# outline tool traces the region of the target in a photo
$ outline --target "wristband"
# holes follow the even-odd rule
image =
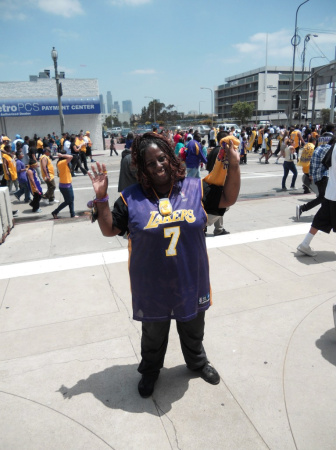
[[[106,196],[100,199],[95,198],[93,201],[94,203],[98,203],[107,202],[109,200],[109,196],[107,194]]]

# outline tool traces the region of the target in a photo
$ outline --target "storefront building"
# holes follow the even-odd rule
[[[33,137],[35,133],[42,138],[54,132],[60,137],[61,131],[59,111],[55,79],[50,78],[43,73],[38,76],[30,76],[31,80],[27,82],[0,82],[0,131],[14,141],[16,134]],[[94,79],[70,79],[62,78],[61,81],[63,94],[61,98],[65,125],[63,130],[72,134],[77,134],[81,131],[90,131],[94,149],[103,149],[98,80]]]

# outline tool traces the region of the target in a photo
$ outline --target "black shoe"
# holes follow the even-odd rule
[[[141,397],[143,398],[147,398],[151,396],[154,391],[154,386],[156,381],[157,381],[159,374],[154,374],[149,375],[143,374],[141,379],[138,385],[138,391]]]
[[[198,372],[203,379],[207,382],[213,385],[217,385],[220,381],[220,377],[218,373],[215,368],[211,366],[209,362],[206,364],[200,369],[199,369],[195,372]]]
[[[215,229],[214,233],[214,236],[225,235],[230,234],[230,232],[224,229],[222,231],[218,232],[217,233]]]

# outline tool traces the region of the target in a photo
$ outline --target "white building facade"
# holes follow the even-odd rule
[[[36,134],[41,137],[53,132],[61,138],[61,129],[55,78],[34,77],[34,81],[20,82],[0,82],[0,132],[6,135],[13,140],[16,134],[32,137]],[[78,134],[80,130],[90,131],[94,149],[103,149],[102,132],[102,127],[100,115],[100,108],[98,79],[71,79],[61,78],[63,94],[61,98],[65,125],[64,130],[69,133]]]
[[[247,102],[253,104],[254,110],[251,120],[257,122],[262,119],[267,119],[277,123],[279,120],[285,123],[288,118],[289,105],[291,100],[292,70],[290,67],[275,66],[269,66],[260,68],[225,78],[225,84],[218,86],[215,90],[215,111],[220,121],[232,119],[231,111],[234,104],[238,102]],[[301,118],[297,118],[298,123],[311,118],[312,102],[312,91],[311,83],[308,81],[295,91],[293,103],[297,94],[300,96],[300,107],[293,107],[294,113],[301,113]],[[326,95],[326,87],[320,87],[318,95],[316,99],[316,111],[325,107]],[[310,73],[307,69],[303,71],[295,71],[294,76],[294,84],[295,88],[300,86],[301,82],[309,77]]]

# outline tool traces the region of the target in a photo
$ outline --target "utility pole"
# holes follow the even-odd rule
[[[291,126],[292,122],[293,104],[292,106],[294,88],[295,84],[295,64],[296,48],[300,43],[300,37],[297,33],[297,20],[298,12],[301,6],[309,1],[310,0],[305,0],[304,2],[300,4],[296,11],[295,24],[295,30],[294,35],[291,40],[291,44],[293,45],[293,55],[292,76],[292,85],[290,93],[289,104],[289,126],[290,124]]]

